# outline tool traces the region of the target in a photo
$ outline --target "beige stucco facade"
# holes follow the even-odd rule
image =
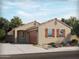
[[[38,27],[39,31],[38,29],[38,44],[42,45],[43,44],[47,44],[52,42],[59,43],[63,41],[63,38],[64,40],[67,36],[67,35],[71,33],[71,29],[70,28],[55,20],[54,20],[52,21],[48,21],[48,22],[43,24]],[[55,29],[65,29],[65,37],[55,37],[57,36],[53,37],[45,37],[45,30],[46,28]],[[55,25],[55,21],[58,23],[56,24]],[[56,35],[57,33],[54,34]],[[56,30],[54,31],[56,32]]]
[[[12,32],[14,31],[14,34],[13,34],[15,39],[14,40],[15,41],[15,44],[17,42],[17,36],[18,36],[18,33],[17,33],[19,30],[28,30],[29,28],[31,28],[31,27],[36,27],[37,35],[36,36],[37,36],[37,44],[39,44],[39,45],[44,45],[44,44],[52,43],[52,42],[59,43],[61,42],[68,37],[67,36],[71,33],[71,28],[67,24],[64,24],[64,23],[58,20],[55,20],[55,19],[40,24],[40,23],[37,22],[36,21],[26,24],[22,26],[17,27],[17,28],[13,29]],[[55,37],[45,37],[45,30],[46,28],[49,28],[49,29],[55,29]],[[56,29],[65,29],[65,37],[58,37],[56,36],[58,34],[56,33]],[[10,34],[10,33],[7,33]],[[55,24],[56,23],[56,24]],[[67,25],[67,26],[66,26]],[[11,33],[12,34],[12,33]]]

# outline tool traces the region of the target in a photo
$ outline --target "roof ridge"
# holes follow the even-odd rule
[[[40,24],[41,25],[43,25],[44,24],[55,20],[61,23],[69,28],[73,28],[72,27],[63,22],[56,18],[49,20]]]

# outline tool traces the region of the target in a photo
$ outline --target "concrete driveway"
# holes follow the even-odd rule
[[[18,54],[31,53],[37,53],[39,50],[39,52],[43,52],[44,51],[45,53],[46,50],[42,48],[36,47],[30,44],[15,44],[3,43],[5,44],[1,43],[0,44],[0,55],[5,55]]]
[[[26,54],[37,53],[41,53],[52,52],[56,52],[69,51],[75,51],[79,50],[79,47],[65,47],[55,48],[51,48],[47,50],[39,47],[34,46],[30,44],[14,44],[4,43],[0,43],[0,55],[8,55],[21,54]]]

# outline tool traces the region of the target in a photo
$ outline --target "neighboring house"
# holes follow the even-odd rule
[[[33,44],[41,44],[39,45],[45,44],[52,43],[50,42],[60,43],[64,40],[69,39],[68,35],[69,36],[71,32],[71,27],[61,21],[56,19],[53,19],[46,22],[42,23],[39,23],[35,21],[21,26],[15,28],[7,34],[13,36],[11,40],[11,38],[9,39],[8,40],[8,41],[12,41],[14,43],[20,43]]]

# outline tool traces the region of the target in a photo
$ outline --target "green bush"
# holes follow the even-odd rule
[[[52,47],[55,47],[55,43],[52,43]]]
[[[5,31],[1,29],[0,30],[0,42],[4,39],[5,35]]]
[[[67,45],[63,42],[59,44],[63,45],[61,46],[63,46]]]
[[[55,47],[55,43],[53,42],[48,44],[48,45],[52,45],[50,46]]]

